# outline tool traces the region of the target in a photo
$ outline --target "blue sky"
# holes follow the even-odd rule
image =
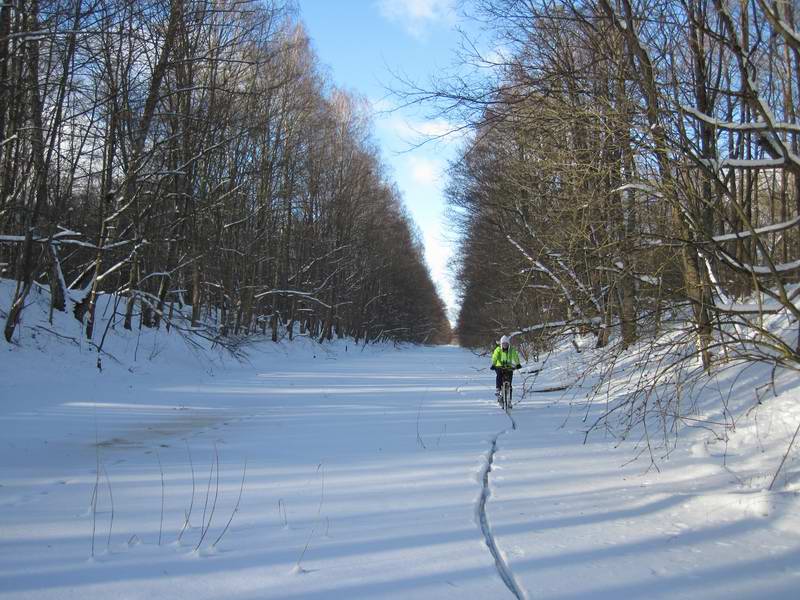
[[[443,190],[448,161],[454,157],[460,141],[455,138],[431,143],[412,149],[413,143],[420,140],[419,133],[437,134],[448,130],[452,125],[442,119],[426,119],[422,111],[409,109],[389,113],[384,111],[394,106],[386,88],[396,83],[391,72],[402,73],[412,79],[423,82],[451,67],[460,38],[456,28],[462,24],[451,0],[299,0],[300,15],[306,26],[316,52],[334,84],[368,99],[375,108],[375,136],[391,177],[402,192],[404,201],[421,232],[426,250],[426,259],[441,296],[455,318],[455,300],[447,264],[453,253],[452,236],[445,223]]]

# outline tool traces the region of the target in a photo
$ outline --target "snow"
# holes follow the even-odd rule
[[[176,333],[114,330],[108,335],[102,373],[95,368],[96,353],[80,340],[80,323],[60,312],[49,326],[43,292],[33,291],[18,340],[2,349],[0,401],[0,599],[107,598],[381,598],[514,598],[503,577],[525,598],[795,598],[800,576],[800,459],[791,452],[772,491],[766,490],[800,419],[800,396],[795,375],[777,372],[773,389],[769,365],[725,370],[697,392],[696,420],[718,421],[720,393],[736,381],[724,415],[738,417],[735,431],[714,434],[704,427],[684,428],[677,446],[660,456],[657,471],[644,456],[636,461],[638,435],[623,441],[602,430],[585,437],[586,426],[607,407],[585,404],[597,376],[589,375],[569,391],[529,393],[507,418],[492,399],[493,378],[487,359],[457,347],[362,347],[344,339],[322,346],[304,337],[292,343],[259,342],[246,347],[247,360],[240,363],[215,350],[194,351]],[[515,378],[515,391],[553,389],[573,383],[596,356],[588,338],[578,340],[579,355],[568,342]],[[622,374],[609,386],[611,403],[621,396],[640,357],[635,349],[618,362]],[[6,310],[13,287],[1,282],[0,309]],[[41,332],[41,324],[77,341]],[[191,505],[190,526],[177,541]],[[98,304],[102,322],[110,296]]]
[[[664,195],[653,186],[645,183],[641,183],[631,182],[618,187],[611,191],[615,193],[631,190],[643,191],[651,194],[657,197],[661,197]]]
[[[71,239],[62,239],[63,236],[70,235],[79,235],[74,232],[62,232],[54,235],[52,242],[48,238],[38,237],[32,237],[33,242],[38,243],[48,242],[57,247],[68,245],[79,246],[92,249],[99,249],[97,245],[79,240]],[[25,236],[7,235],[0,235],[0,243],[21,243],[25,241]],[[103,250],[108,250],[114,248],[130,244],[130,241],[122,241],[105,245]]]
[[[721,251],[720,256],[735,268],[755,274],[762,275],[769,275],[775,273],[783,273],[800,269],[800,260],[791,261],[786,263],[778,263],[774,264],[774,268],[769,266],[753,265],[741,262],[737,260],[729,254]]]
[[[492,522],[508,552],[517,557],[511,567],[540,598],[794,598],[800,574],[797,463],[780,493],[764,491],[800,415],[796,389],[742,420],[726,444],[701,430],[684,432],[680,444],[660,466],[661,471],[647,471],[646,459],[621,467],[632,451],[630,443],[623,443],[613,452],[614,438],[597,433],[582,447],[583,425],[578,418],[566,419],[566,406],[553,403],[552,395],[531,399],[524,410],[516,411],[517,433],[500,439],[498,461],[503,470],[495,482]],[[745,381],[739,401],[753,403],[753,388]],[[767,438],[772,439],[772,447],[762,446]]]
[[[786,163],[785,158],[771,159],[735,159],[731,158],[725,159],[698,159],[698,163],[715,171],[719,171],[723,169],[730,168],[767,169],[783,167]]]
[[[735,131],[769,131],[773,125],[765,121],[755,121],[742,123],[738,123],[720,120],[704,113],[691,106],[684,104],[680,106],[681,110],[694,117],[717,128]],[[800,127],[796,124],[787,122],[775,122],[774,129],[782,131],[800,131]]]
[[[753,233],[760,235],[779,232],[790,228],[800,224],[800,217],[796,217],[787,221],[758,228],[752,231],[747,231],[737,232],[716,236],[712,238],[717,243],[740,239],[744,239],[751,236]]]
[[[561,288],[571,308],[575,309],[578,313],[583,314],[579,304],[575,303],[568,289],[558,277],[542,263],[534,258],[529,254],[525,250],[519,243],[509,236],[506,236],[509,242],[516,247],[519,251],[532,265],[531,270],[535,270],[546,274]]]
[[[649,275],[643,274],[638,274],[634,273],[633,276],[637,279],[643,282],[652,286],[657,287],[661,285],[661,279],[658,277],[654,277]]]

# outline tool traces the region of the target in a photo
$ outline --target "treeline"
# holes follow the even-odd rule
[[[325,81],[298,16],[276,1],[234,0],[8,0],[0,9],[0,268],[17,282],[15,297],[5,318],[5,339],[11,341],[32,286],[49,286],[54,310],[70,310],[85,323],[86,337],[93,338],[99,295],[118,293],[118,322],[126,328],[172,326],[214,336],[306,334],[322,340],[345,334],[360,340],[445,341],[450,327],[424,262],[421,243],[393,185],[388,181],[371,138],[369,116],[362,102]]]
[[[445,100],[446,110],[472,121],[475,131],[452,170],[449,196],[462,243],[457,275],[463,304],[458,323],[459,340],[470,346],[486,346],[502,331],[514,332],[542,348],[563,332],[595,333],[597,347],[618,341],[620,349],[671,329],[692,332],[680,357],[697,357],[705,367],[732,354],[796,367],[800,361],[797,334],[800,269],[800,33],[796,2],[755,0],[641,0],[494,0],[476,2],[479,17],[496,35],[493,55],[475,57],[493,76],[442,81],[435,90],[415,90],[418,100]]]

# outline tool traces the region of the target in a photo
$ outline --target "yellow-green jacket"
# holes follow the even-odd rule
[[[514,348],[509,345],[508,351],[503,351],[502,346],[498,346],[494,351],[492,357],[492,365],[495,367],[511,368],[520,364],[520,361],[518,353]]]

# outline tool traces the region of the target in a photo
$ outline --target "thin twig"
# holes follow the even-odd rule
[[[201,523],[201,535],[205,527],[205,521],[208,507],[208,503],[210,496],[210,488],[213,476],[214,468],[214,462],[212,459],[210,470],[206,493],[202,518]]]
[[[325,488],[325,473],[324,466],[321,462],[317,469],[320,470],[321,468],[321,490],[320,503],[319,503],[317,515],[320,516],[322,508],[324,502]]]
[[[96,518],[99,491],[100,473],[100,461],[99,436],[96,409],[97,411],[96,403],[95,401],[93,408],[95,431],[95,443],[96,465],[96,478],[91,501],[92,515],[92,527],[91,550],[90,556],[94,558],[95,552]]]
[[[112,534],[115,515],[115,504],[114,502],[112,488],[108,474],[104,466],[103,471],[106,481],[110,498],[111,510],[109,529],[107,540],[107,552],[111,553],[110,552],[110,543]]]
[[[195,495],[196,488],[195,475],[195,470],[194,470],[192,457],[188,441],[184,440],[186,444],[188,457],[189,459],[192,477],[192,495],[188,512],[185,515],[185,520],[182,528],[178,536],[177,541],[180,543],[185,531],[189,527],[191,514],[192,514]]]
[[[416,435],[418,444],[424,449],[428,449],[425,444],[421,437],[420,432],[420,423],[423,401],[420,401],[416,422]]]
[[[241,485],[239,494],[234,508],[230,517],[223,530],[218,537],[212,544],[212,548],[215,547],[225,534],[227,531],[236,513],[238,513],[241,499],[242,497],[247,465],[247,460],[245,460],[242,477]]]
[[[288,528],[288,521],[285,504],[282,499],[278,499],[278,507],[279,515],[282,519],[283,523],[283,528]]]
[[[798,426],[795,431],[791,441],[784,455],[778,468],[775,473],[773,478],[768,488],[769,491],[771,491],[783,467],[785,462],[791,451],[800,430],[800,423],[798,423]]]
[[[322,463],[320,463],[317,468],[317,472],[322,468],[321,478],[321,492],[320,501],[317,514],[317,520],[298,559],[296,563],[296,568],[302,570],[301,563],[309,547],[310,543],[313,538],[318,526],[320,525],[320,520],[321,512],[324,500],[324,468]]]
[[[217,447],[215,443],[214,448],[215,454],[216,476],[215,493],[210,512],[208,523],[204,527],[197,545],[194,552],[198,551],[211,527],[219,493],[219,479],[220,475],[219,464],[219,456]]]
[[[302,570],[301,563],[315,533],[319,522],[316,522],[299,557],[296,563],[296,568]]]

